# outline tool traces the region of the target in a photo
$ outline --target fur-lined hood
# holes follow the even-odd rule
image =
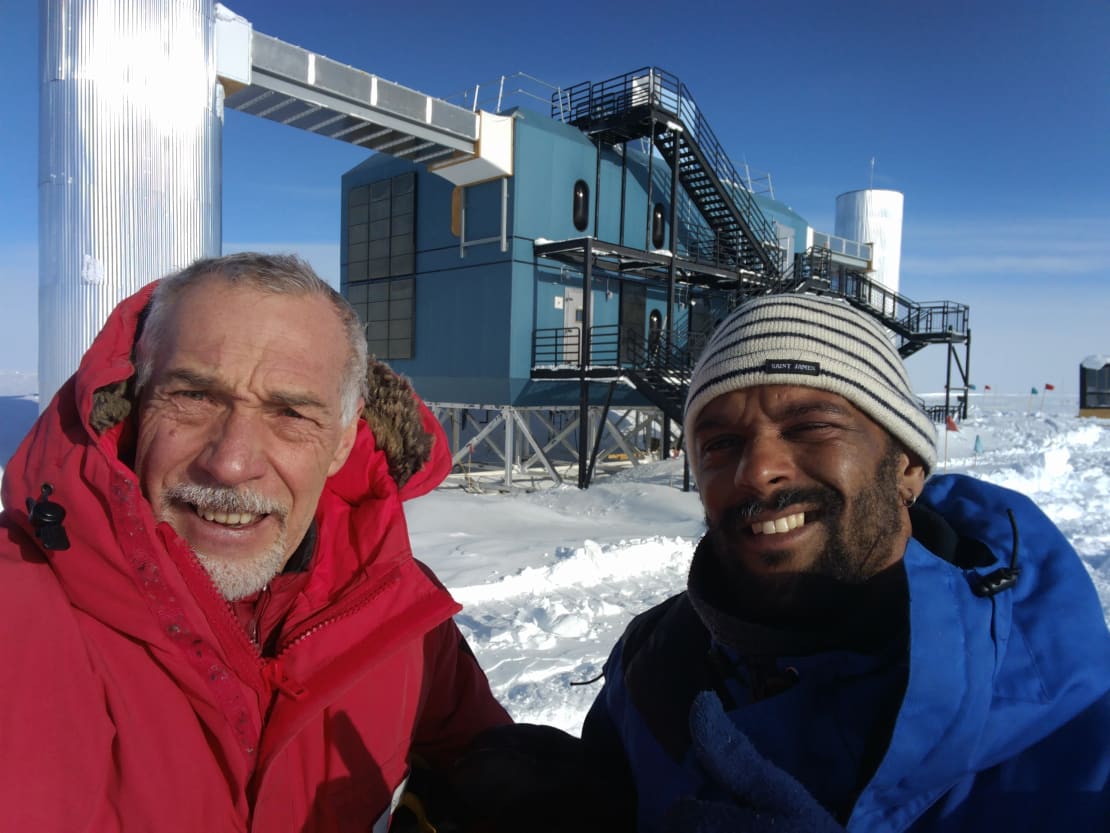
[[[0,541],[11,527],[30,542],[38,536],[30,515],[33,504],[45,493],[64,513],[64,528],[72,545],[69,549],[43,549],[41,557],[50,558],[71,602],[139,638],[154,641],[149,614],[111,602],[133,592],[136,581],[144,588],[147,576],[156,575],[159,582],[186,580],[199,570],[187,546],[153,516],[130,463],[135,437],[132,352],[140,320],[153,288],[148,287],[119,304],[85,354],[77,372],[59,390],[20,445],[3,472]],[[304,593],[317,607],[323,598],[339,598],[359,585],[379,580],[413,561],[401,503],[435,489],[450,470],[450,455],[441,425],[404,380],[376,361],[368,369],[370,396],[350,454],[342,467],[326,480],[316,508],[317,550],[328,554],[315,567]],[[208,594],[175,586],[181,599]]]
[[[430,458],[438,435],[441,440],[444,436],[428,425],[427,410],[407,379],[396,373],[387,365],[372,358],[367,367],[367,397],[362,416],[373,433],[376,447],[384,453],[388,462],[389,473],[399,489],[405,486],[414,474],[422,470]],[[131,417],[134,405],[132,373],[127,378],[100,386],[93,391],[88,423],[101,436]],[[123,304],[127,304],[142,296],[144,310],[154,283]],[[137,326],[132,337],[132,343],[138,340]],[[143,315],[139,312],[139,327]]]
[[[43,483],[57,488],[73,474],[76,456],[91,462],[99,454],[125,467],[116,473],[131,485],[130,457],[135,433],[133,349],[154,284],[150,284],[118,305],[84,356],[76,373],[59,390],[13,456],[3,475],[2,503],[27,522],[26,513],[18,510],[30,499],[38,499]],[[344,466],[327,480],[324,488],[352,507],[393,492],[402,500],[413,499],[439,486],[451,468],[451,456],[442,426],[405,380],[380,362],[370,361],[367,371],[368,394],[354,449]],[[74,499],[57,495],[61,502]]]

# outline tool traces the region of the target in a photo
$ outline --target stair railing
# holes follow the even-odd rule
[[[675,118],[682,128],[680,141],[686,141],[695,146],[723,191],[722,198],[731,201],[747,224],[754,238],[751,244],[764,250],[774,275],[782,270],[781,254],[773,227],[762,213],[750,192],[684,84],[674,75],[656,67],[645,67],[599,82],[584,82],[562,90],[557,100],[552,98],[552,117],[574,124],[591,124],[623,115],[636,108],[649,107]],[[681,154],[681,148],[677,142],[674,153]]]

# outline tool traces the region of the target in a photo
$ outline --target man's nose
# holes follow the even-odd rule
[[[236,486],[261,477],[265,473],[264,430],[260,415],[248,409],[232,407],[224,414],[223,418],[213,426],[208,442],[196,462],[215,482],[227,486]]]
[[[777,488],[789,482],[796,472],[791,446],[782,437],[769,435],[757,435],[746,442],[737,464],[733,482],[739,487],[757,493],[763,493],[769,488]]]

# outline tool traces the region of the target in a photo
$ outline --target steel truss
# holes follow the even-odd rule
[[[656,459],[664,445],[660,434],[664,421],[662,411],[651,407],[612,408],[593,404],[586,410],[588,425],[585,438],[580,435],[581,413],[579,406],[534,407],[449,403],[427,403],[445,430],[451,449],[453,472],[464,474],[466,488],[481,491],[482,483],[497,484],[497,489],[512,490],[524,485],[535,489],[542,481],[556,486],[576,477],[581,486],[583,470],[593,476],[600,462],[605,468],[622,467]],[[675,433],[679,426],[667,420],[671,436],[667,445],[677,448],[681,438]],[[585,459],[580,451],[584,447],[588,450]]]

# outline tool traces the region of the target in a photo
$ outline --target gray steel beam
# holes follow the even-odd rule
[[[237,88],[232,84],[225,102],[226,107],[295,126],[299,120],[315,116],[321,120],[306,129],[329,135],[321,129],[345,118],[355,120],[356,124],[341,127],[330,137],[362,145],[367,144],[367,137],[391,134],[412,138],[421,151],[434,148],[429,157],[458,153],[474,155],[479,132],[479,116],[471,110],[451,104],[258,32],[250,31],[250,84]]]
[[[400,111],[390,112],[382,107],[371,105],[369,95],[365,101],[358,100],[353,91],[350,97],[334,93],[303,81],[293,81],[270,73],[264,68],[255,66],[252,70],[252,85],[246,90],[232,94],[226,100],[224,105],[239,110],[239,96],[252,92],[259,87],[284,96],[289,100],[301,101],[335,113],[340,113],[353,117],[371,125],[402,133],[465,153],[474,154],[477,128],[477,116],[473,114],[474,122],[474,138],[462,135],[457,131],[426,122],[420,123],[414,121],[408,113]],[[375,78],[364,73],[369,80]]]

